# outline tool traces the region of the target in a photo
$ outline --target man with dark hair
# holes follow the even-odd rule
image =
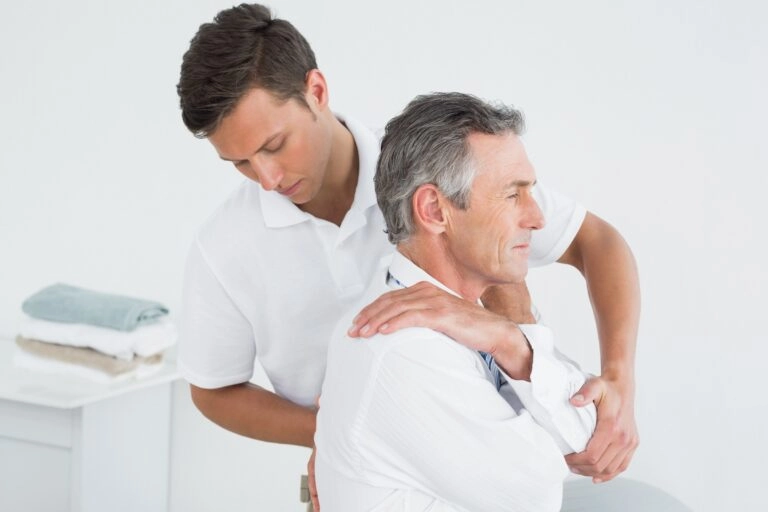
[[[265,6],[245,4],[220,12],[213,22],[202,25],[184,56],[178,89],[184,122],[195,135],[207,138],[221,157],[248,178],[200,229],[190,251],[186,266],[179,368],[191,385],[193,402],[208,418],[227,429],[252,438],[312,447],[315,428],[315,404],[324,372],[327,344],[338,317],[359,297],[380,260],[390,249],[373,189],[373,173],[379,150],[376,136],[353,119],[333,114],[328,103],[328,87],[305,40],[289,22],[272,18]],[[567,459],[573,471],[608,481],[626,468],[638,443],[634,420],[634,352],[639,312],[638,280],[631,252],[617,231],[573,201],[539,185],[533,193],[547,223],[531,240],[529,264],[542,265],[557,261],[575,266],[584,274],[596,314],[602,359],[603,375],[588,380],[572,399],[580,407],[597,402],[598,420],[596,432],[585,451]],[[429,284],[390,292],[363,310],[350,330],[352,336],[368,336],[415,325],[435,329],[466,345],[478,339],[499,339],[518,329],[504,314],[528,307],[525,285],[492,287],[482,297],[492,313]],[[272,393],[249,383],[257,356],[276,392]]]
[[[301,34],[288,21],[272,18],[268,8],[258,4],[243,4],[220,12],[211,23],[203,24],[192,40],[182,63],[181,78],[177,88],[181,101],[182,117],[187,128],[200,138],[208,137],[248,90],[254,88],[262,88],[269,91],[278,99],[284,101],[292,99],[308,107],[304,97],[307,73],[317,68],[314,52]]]

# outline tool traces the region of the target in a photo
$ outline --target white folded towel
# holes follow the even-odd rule
[[[162,360],[155,364],[141,364],[136,368],[128,372],[115,375],[96,369],[80,365],[41,357],[27,352],[17,347],[13,356],[13,364],[18,368],[56,375],[74,377],[100,383],[110,384],[144,378],[155,373],[164,367]]]
[[[177,331],[175,326],[168,318],[164,318],[152,324],[141,326],[130,332],[119,331],[113,329],[83,324],[72,324],[53,322],[25,316],[22,320],[20,328],[20,333],[22,337],[53,343],[78,347],[87,347],[123,360],[130,360],[136,355],[144,357],[152,356],[174,345],[177,339]]]

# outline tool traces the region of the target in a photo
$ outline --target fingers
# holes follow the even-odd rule
[[[315,459],[316,449],[317,448],[313,447],[312,453],[307,466],[308,474],[308,484],[310,497],[313,509],[314,512],[320,512],[320,507],[316,485],[315,472]]]
[[[348,334],[353,337],[364,336],[369,336],[376,333],[378,326],[385,322],[380,319],[401,314],[406,307],[404,303],[410,297],[424,293],[427,283],[419,283],[411,287],[398,290],[394,290],[383,294],[374,301],[360,311],[353,321],[353,324],[348,331]],[[371,324],[371,319],[377,319],[375,329]]]
[[[600,378],[589,378],[571,399],[572,406],[582,407],[594,402],[598,406],[602,400],[605,390]]]
[[[621,459],[621,456],[617,457],[618,465],[611,464],[607,467],[603,474],[598,477],[596,483],[608,481],[616,477],[627,469],[636,449],[637,444],[635,444]]]
[[[623,450],[617,449],[614,457],[597,476],[593,477],[593,483],[599,483],[606,482],[613,479],[624,470],[619,468],[626,462],[627,466],[629,462],[628,455],[631,459],[631,454],[628,454],[628,450]],[[606,458],[608,455],[606,452]]]
[[[409,288],[387,292],[363,309],[353,322],[353,324],[348,331],[348,335],[354,337],[369,337],[379,332],[392,332],[400,328],[416,326],[435,327],[431,325],[426,325],[428,319],[423,316],[426,311],[439,309],[445,305],[445,301],[452,298],[449,294],[426,282],[421,282]],[[432,318],[433,322],[439,318]]]
[[[613,460],[608,463],[605,468],[598,477],[602,481],[606,481],[610,480],[627,469],[634,454],[639,444],[639,440],[636,432],[632,431],[623,433],[617,437],[616,443],[618,447],[617,453]]]
[[[608,469],[611,464],[615,461],[615,467],[622,460],[626,452],[627,451],[615,443],[611,443],[604,452],[597,462],[592,466],[591,471],[594,483],[599,483],[602,481],[606,481],[608,476],[612,473]],[[617,462],[616,459],[620,459]]]
[[[631,391],[629,394],[614,382],[600,377],[595,377],[588,380],[571,399],[572,404],[579,407],[594,402],[597,407],[597,424],[594,435],[583,452],[566,456],[566,460],[573,472],[592,477],[595,483],[608,481],[627,469],[639,442],[633,412]]]
[[[602,424],[598,421],[597,427],[584,452],[568,455],[566,461],[573,471],[579,474],[587,476],[597,476],[602,468],[598,469],[600,463],[609,446],[611,438],[610,433],[610,427],[604,421]],[[603,464],[607,465],[607,461]]]
[[[592,477],[595,483],[604,482],[610,480],[627,469],[638,444],[637,434],[632,430],[628,430],[621,428],[614,418],[599,423],[594,435],[584,452],[568,455],[566,460],[572,471],[578,474]]]

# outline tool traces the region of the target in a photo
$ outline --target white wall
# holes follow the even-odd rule
[[[292,21],[311,41],[331,87],[332,106],[379,128],[415,94],[436,90],[461,90],[521,106],[528,118],[527,147],[541,179],[576,198],[617,226],[633,246],[642,274],[643,314],[639,344],[637,410],[642,443],[628,474],[670,490],[698,511],[766,509],[768,502],[761,487],[768,450],[757,436],[768,428],[768,400],[759,383],[768,349],[760,329],[766,305],[766,227],[768,83],[768,33],[763,29],[768,9],[763,2],[694,0],[629,2],[415,1],[369,2],[363,1],[273,1],[277,14]],[[235,171],[219,161],[206,142],[194,139],[181,125],[175,90],[181,56],[197,27],[230,3],[198,0],[153,2],[53,1],[5,4],[0,22],[0,335],[14,335],[21,300],[54,280],[159,299],[178,311],[183,259],[194,229],[239,180]],[[176,395],[171,509],[175,512],[219,510],[299,510],[297,481],[308,451],[248,441],[218,429],[199,416],[179,383]],[[552,267],[531,272],[537,302],[561,336],[563,347],[593,370],[599,368],[592,319],[582,281],[572,269]]]

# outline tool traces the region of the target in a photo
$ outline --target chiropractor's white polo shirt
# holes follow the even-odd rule
[[[380,143],[371,131],[354,120],[340,117],[352,134],[357,145],[360,169],[354,201],[340,227],[303,212],[287,198],[274,192],[265,192],[256,182],[245,180],[200,229],[190,249],[185,272],[178,367],[186,381],[203,388],[217,388],[249,381],[253,375],[255,358],[262,365],[277,394],[300,405],[312,406],[319,393],[325,369],[327,348],[334,326],[343,313],[362,295],[381,258],[393,250],[384,232],[385,224],[376,202],[373,180]],[[533,191],[547,222],[545,229],[533,233],[529,265],[543,265],[557,260],[571,243],[584,218],[585,208],[567,198],[546,189],[539,183]]]

